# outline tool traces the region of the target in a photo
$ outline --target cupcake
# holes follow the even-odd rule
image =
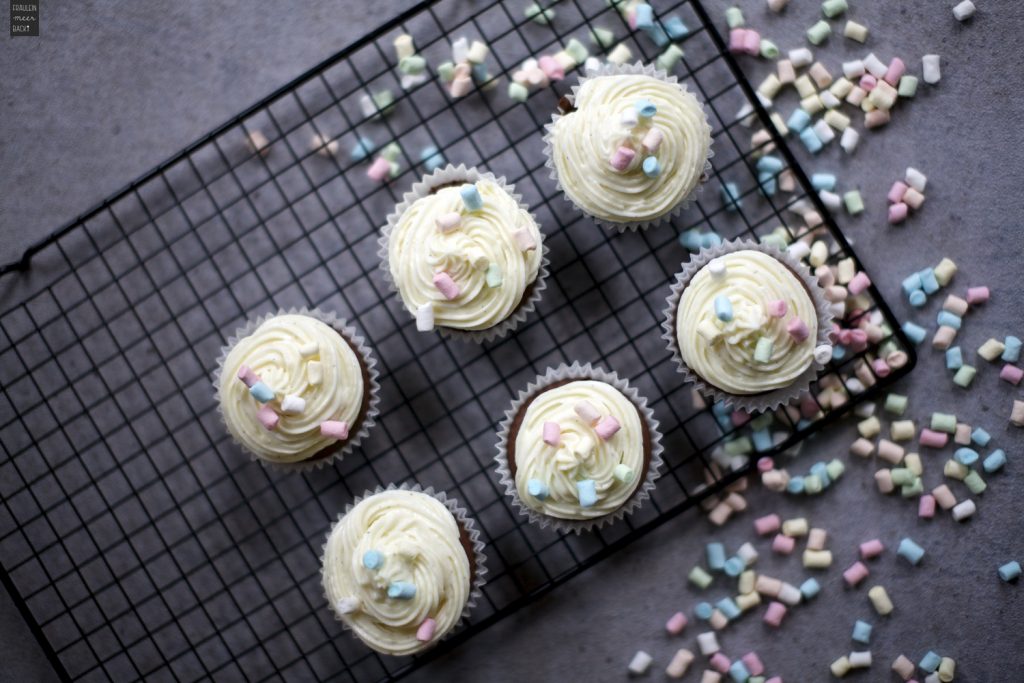
[[[307,469],[321,466],[357,445],[374,423],[378,399],[375,360],[356,331],[332,315],[318,311],[303,310],[266,316],[252,321],[235,335],[223,351],[215,381],[220,412],[226,428],[238,444],[262,462],[289,469]]]
[[[784,252],[765,245],[738,240],[699,252],[678,276],[668,300],[664,336],[681,370],[705,395],[751,412],[776,407],[803,393],[833,353],[828,337],[831,319],[821,288],[806,268]]]
[[[521,392],[507,413],[499,434],[497,461],[499,477],[516,506],[534,522],[559,529],[578,532],[622,517],[640,505],[648,496],[661,467],[659,426],[644,398],[617,375],[586,365],[575,364],[551,369]]]
[[[547,260],[541,232],[533,216],[505,180],[472,168],[448,166],[428,175],[412,187],[389,217],[380,239],[381,269],[409,312],[415,317],[418,331],[439,330],[443,335],[483,342],[509,332],[533,310],[545,286]]]
[[[678,213],[692,198],[710,170],[711,129],[701,103],[674,77],[639,63],[631,66],[605,66],[590,76],[583,77],[570,96],[564,97],[545,134],[547,164],[566,199],[599,223],[621,230],[643,228],[659,223]]]
[[[370,648],[385,655],[411,655],[429,648],[450,633],[475,605],[485,573],[483,545],[471,519],[446,495],[416,486],[397,488],[391,486],[356,500],[332,527],[323,549],[322,580],[325,596],[336,617]]]

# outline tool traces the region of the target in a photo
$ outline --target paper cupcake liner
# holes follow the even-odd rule
[[[596,217],[574,202],[561,185],[553,158],[552,138],[555,125],[562,115],[556,112],[552,117],[552,121],[545,125],[544,144],[545,165],[549,170],[549,176],[555,183],[564,200],[570,203],[575,210],[587,216],[600,226],[620,232],[643,230],[669,221],[677,216],[691,204],[703,190],[712,170],[711,159],[714,155],[713,147],[714,139],[711,135],[711,126],[708,122],[706,106],[698,99],[710,139],[707,156],[705,160],[701,181],[673,208],[659,217],[645,221],[616,222]],[[571,93],[565,97],[575,102],[578,90],[590,79],[599,77],[628,74],[649,76],[680,87],[685,92],[689,91],[686,84],[679,82],[678,77],[657,69],[654,65],[637,62],[633,64],[604,64],[598,69],[580,77],[578,83],[571,87]]]
[[[747,240],[733,240],[714,247],[702,249],[694,255],[677,275],[666,300],[667,308],[663,311],[665,319],[661,326],[665,331],[662,337],[677,364],[677,370],[706,397],[747,412],[758,412],[776,408],[797,398],[809,390],[811,384],[825,366],[813,359],[807,369],[789,385],[769,392],[750,395],[739,395],[726,392],[704,379],[686,364],[679,349],[675,329],[676,314],[682,293],[694,274],[714,258],[737,251],[755,250],[771,256],[782,263],[801,280],[810,296],[817,315],[818,327],[815,345],[831,344],[830,339],[832,317],[822,289],[808,267],[789,254],[774,247]]]
[[[415,201],[429,195],[432,188],[456,182],[476,182],[480,180],[487,180],[495,183],[510,195],[523,210],[527,211],[540,229],[540,224],[535,215],[516,192],[514,186],[506,182],[505,176],[497,177],[491,173],[463,165],[455,166],[449,164],[424,176],[403,195],[403,199],[387,217],[387,223],[381,229],[378,241],[378,253],[381,269],[390,291],[401,297],[400,291],[391,274],[388,252],[388,243],[392,232],[399,219]],[[489,328],[482,330],[464,330],[439,325],[435,329],[443,337],[469,342],[482,343],[504,336],[512,331],[534,311],[545,289],[549,263],[546,239],[542,239],[542,257],[537,276],[518,306],[509,317]]]
[[[581,365],[575,362],[570,366],[563,364],[555,368],[549,368],[545,374],[538,376],[521,391],[506,412],[498,433],[497,452],[495,459],[500,483],[520,514],[528,516],[529,521],[543,528],[550,526],[556,530],[579,534],[585,530],[597,529],[621,519],[640,507],[650,496],[663,464],[661,456],[663,450],[658,422],[644,397],[624,379],[619,378],[616,373],[593,367],[588,363]],[[617,510],[601,517],[583,520],[561,519],[534,510],[520,500],[514,477],[509,470],[507,448],[510,429],[518,413],[527,400],[554,383],[564,380],[582,380],[602,381],[616,388],[633,403],[647,424],[650,438],[650,462],[644,480]]]
[[[396,485],[392,483],[385,486],[377,486],[373,492],[368,490],[346,505],[344,513],[340,513],[325,537],[324,543],[321,548],[320,563],[321,585],[323,585],[323,571],[327,542],[337,525],[361,501],[383,492],[395,490],[413,491],[427,494],[445,505],[456,519],[457,525],[466,532],[473,547],[474,567],[471,589],[459,619],[448,632],[435,639],[413,655],[427,650],[456,632],[469,616],[482,596],[482,588],[486,583],[485,577],[487,573],[485,547],[485,543],[480,540],[480,533],[466,509],[461,507],[455,499],[449,497],[442,491],[435,492],[432,487],[423,488],[417,483]],[[335,610],[324,589],[322,596],[336,621],[341,622],[343,629],[359,642],[363,642],[349,625]]]
[[[245,326],[238,328],[221,349],[212,378],[218,414],[222,424],[236,446],[265,467],[281,471],[294,472],[306,472],[320,469],[340,459],[361,443],[375,424],[379,413],[378,404],[380,400],[378,376],[375,357],[362,336],[343,319],[338,318],[334,313],[302,307],[268,313],[248,321]],[[222,369],[228,354],[238,341],[250,335],[264,322],[276,316],[288,314],[307,315],[323,322],[339,333],[353,346],[366,369],[368,381],[363,391],[369,391],[369,400],[365,417],[360,422],[358,430],[342,443],[329,444],[315,454],[313,458],[295,462],[276,462],[265,459],[252,452],[236,439],[228,427],[221,405],[219,389]]]

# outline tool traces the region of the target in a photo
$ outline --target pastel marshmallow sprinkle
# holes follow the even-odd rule
[[[460,289],[448,273],[442,271],[434,274],[433,279],[433,284],[447,300],[452,300],[458,297],[460,293]]]
[[[260,381],[259,376],[246,365],[243,364],[239,369],[237,377],[249,388]]]
[[[448,212],[438,217],[435,221],[436,226],[440,232],[445,233],[450,232],[457,228],[461,225],[461,215],[457,212]]]
[[[621,145],[613,154],[610,160],[611,166],[617,171],[621,172],[625,171],[632,162],[635,157],[635,151],[630,148]]]
[[[537,245],[532,233],[525,227],[517,230],[513,236],[520,251],[529,251],[535,249]]]
[[[558,446],[561,442],[561,430],[560,426],[557,422],[547,421],[543,423],[543,442],[551,446]]]
[[[777,318],[781,318],[785,316],[788,311],[788,304],[783,300],[772,300],[766,305],[766,309],[769,316]]]
[[[476,211],[483,207],[483,200],[478,190],[474,184],[466,184],[460,187],[460,195],[466,208],[471,211]]]
[[[805,341],[809,336],[809,329],[805,322],[799,318],[793,318],[787,325],[787,331],[793,339],[799,343]]]
[[[320,424],[320,431],[321,435],[331,438],[342,440],[348,438],[349,432],[349,427],[347,421],[325,421]]]
[[[409,600],[415,597],[416,593],[416,586],[410,582],[398,581],[394,581],[389,584],[387,591],[388,597],[394,599]]]
[[[302,397],[292,394],[288,394],[281,400],[281,411],[285,413],[295,414],[299,414],[305,411],[306,401]]]
[[[279,423],[279,416],[270,405],[262,405],[257,411],[256,415],[258,420],[266,430],[271,431],[275,430]]]
[[[663,140],[664,135],[661,129],[653,126],[645,135],[641,143],[645,150],[653,154],[658,150]]]
[[[428,642],[433,638],[436,628],[436,621],[432,618],[427,617],[421,624],[417,630],[416,637],[419,642]]]
[[[643,98],[636,101],[635,106],[634,104],[637,114],[642,118],[652,118],[657,112],[657,108],[655,104],[647,99]]]
[[[372,570],[378,569],[383,563],[383,555],[379,551],[371,549],[364,552],[362,559],[362,563],[365,568]]]
[[[527,491],[530,496],[541,501],[545,500],[549,494],[549,489],[544,483],[537,479],[529,479],[527,486]]]
[[[258,381],[249,387],[251,396],[261,403],[266,403],[274,399],[275,393],[271,388],[261,381]]]
[[[619,422],[614,416],[608,415],[600,418],[600,419],[595,427],[595,431],[601,439],[607,441],[622,428]]]
[[[682,612],[677,612],[671,617],[669,619],[666,624],[666,631],[673,635],[677,635],[682,632],[688,622],[686,615]]]
[[[367,176],[373,180],[380,182],[386,180],[390,174],[391,170],[391,163],[385,157],[377,157],[366,172]]]
[[[723,322],[730,322],[733,318],[733,310],[731,302],[727,295],[719,295],[714,300],[714,308],[716,317]]]
[[[574,406],[574,411],[581,420],[588,424],[594,425],[601,417],[600,413],[598,411],[590,402],[584,400],[582,401],[578,401]]]
[[[577,490],[580,506],[586,508],[591,507],[597,503],[596,482],[591,479],[577,481]]]
[[[340,614],[344,615],[353,613],[359,609],[361,602],[358,597],[345,597],[338,600],[335,604],[335,610]]]

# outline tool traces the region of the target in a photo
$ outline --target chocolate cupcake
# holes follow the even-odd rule
[[[375,421],[379,391],[375,358],[355,329],[328,312],[299,310],[259,317],[237,331],[222,350],[214,380],[220,416],[236,443],[261,462],[281,468],[303,470],[320,467],[359,444]]]
[[[386,655],[409,655],[428,649],[451,633],[476,604],[486,574],[484,548],[473,521],[455,501],[429,488],[424,491],[417,485],[388,486],[355,500],[333,526],[323,547],[322,582],[329,606],[345,627],[372,649]]]
[[[499,433],[497,461],[499,476],[515,506],[537,524],[577,532],[610,523],[637,508],[648,498],[662,464],[659,426],[643,397],[624,380],[612,373],[576,363],[551,369],[521,392],[506,414]]]
[[[533,216],[505,180],[473,168],[448,166],[423,177],[403,198],[381,231],[379,255],[384,276],[415,318],[418,331],[436,330],[445,336],[480,342],[508,334],[533,311],[544,290],[548,264],[543,234]]]

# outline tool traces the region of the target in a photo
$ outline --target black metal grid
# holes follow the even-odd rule
[[[0,551],[3,580],[62,679],[105,680],[234,678],[370,680],[397,679],[746,474],[745,466],[724,474],[710,465],[715,451],[747,430],[692,404],[660,337],[661,312],[670,281],[685,257],[676,232],[707,225],[726,237],[757,237],[789,222],[784,210],[802,198],[828,216],[784,142],[773,130],[773,143],[798,180],[796,194],[760,197],[747,131],[734,115],[749,100],[761,126],[769,120],[697,0],[659,7],[660,18],[679,12],[691,29],[678,75],[708,104],[716,157],[708,191],[670,227],[614,237],[573,212],[555,191],[542,162],[540,132],[572,78],[514,104],[504,93],[506,76],[528,55],[550,52],[596,25],[610,27],[646,63],[660,52],[645,35],[636,34],[604,0],[567,0],[551,27],[531,24],[504,3],[479,5],[452,0],[422,3],[251,108],[30,250],[0,283],[5,309],[0,315]],[[417,332],[376,271],[376,227],[422,170],[415,150],[434,143],[450,161],[477,165],[509,178],[538,215],[551,253],[551,277],[539,311],[509,337],[477,348]],[[650,401],[664,431],[666,469],[652,498],[638,513],[600,532],[568,537],[531,527],[511,510],[493,474],[494,428],[515,392],[550,365],[579,359],[606,366],[629,378]],[[343,633],[322,602],[318,558],[329,522],[356,496],[381,484],[413,480],[447,491],[471,511],[487,544],[489,583],[468,624],[432,652],[416,658],[382,658]],[[383,414],[364,447],[333,468],[304,476],[275,475],[236,451],[216,418],[209,378],[224,339],[248,317],[301,304],[333,310],[363,330],[380,360]],[[490,70],[502,83],[453,103],[435,78],[402,93],[393,70],[392,38],[409,32],[431,65],[446,59],[452,36],[481,37],[491,44]],[[910,370],[915,356],[873,287],[870,294],[911,362],[816,421],[797,421],[785,410],[775,411],[772,428],[787,448]],[[373,184],[345,152],[358,135],[403,144],[402,175],[387,185]],[[385,86],[399,93],[393,116],[373,121],[359,113],[359,96]],[[819,232],[833,244],[832,262],[854,254],[830,218]],[[723,181],[737,182],[744,197],[740,211],[726,211],[716,191]],[[308,143],[314,132],[342,144],[339,157],[318,156]],[[248,151],[244,136],[257,129],[271,141],[266,157]],[[862,352],[832,364],[827,372],[847,378]]]

